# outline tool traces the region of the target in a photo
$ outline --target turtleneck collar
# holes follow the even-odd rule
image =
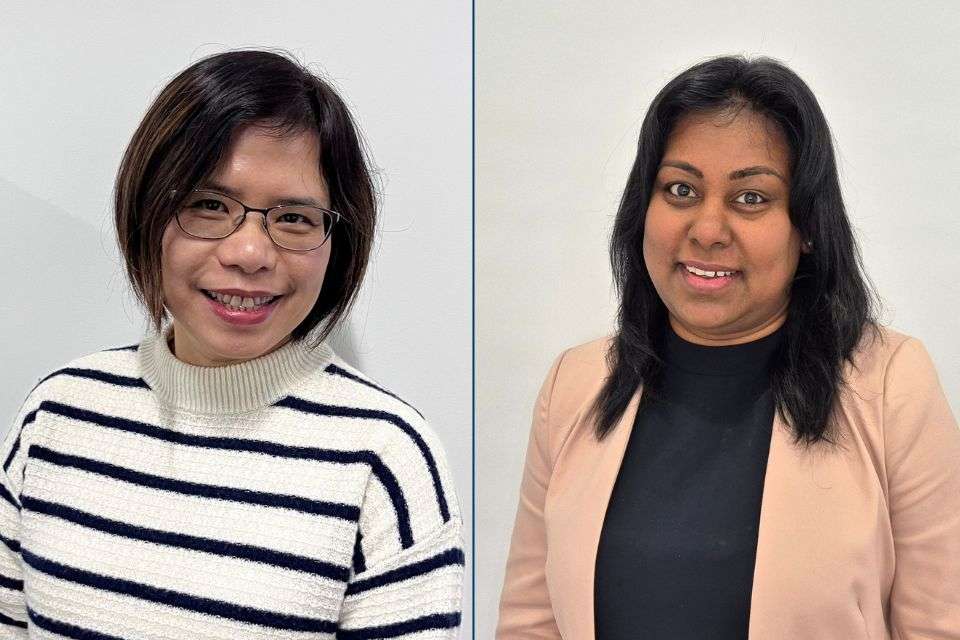
[[[754,373],[766,377],[768,369],[783,338],[784,330],[782,326],[771,334],[757,340],[741,344],[722,346],[706,346],[686,341],[675,333],[671,326],[666,333],[664,347],[664,359],[668,367],[678,369],[687,373],[710,376],[738,376]]]
[[[314,349],[309,348],[310,339],[289,342],[271,353],[245,362],[217,367],[204,367],[188,364],[177,359],[171,351],[168,342],[173,325],[168,325],[159,333],[151,331],[139,346],[139,356],[144,379],[164,404],[191,412],[209,414],[233,414],[249,412],[269,405],[284,396],[293,385],[310,373],[325,366],[332,360],[333,352],[325,342]]]

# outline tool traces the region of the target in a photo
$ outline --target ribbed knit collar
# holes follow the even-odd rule
[[[204,414],[232,414],[248,412],[267,406],[284,396],[297,381],[329,363],[334,355],[326,342],[311,350],[308,345],[309,339],[289,342],[270,354],[237,364],[217,367],[204,367],[188,364],[177,359],[169,348],[168,340],[172,326],[168,324],[161,333],[151,331],[140,344],[139,355],[143,378],[164,404],[177,408]]]

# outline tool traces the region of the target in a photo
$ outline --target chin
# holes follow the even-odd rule
[[[262,356],[273,350],[276,345],[283,339],[273,339],[269,337],[254,337],[232,336],[228,337],[216,336],[211,336],[212,340],[209,343],[211,353],[217,360],[234,362],[251,360]]]

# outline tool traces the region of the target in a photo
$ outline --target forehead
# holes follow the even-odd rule
[[[320,143],[318,133],[311,131],[303,131],[279,135],[276,131],[260,126],[253,125],[242,128],[235,133],[226,153],[211,176],[213,181],[241,195],[262,197],[321,196],[327,192],[320,166]]]
[[[760,165],[767,165],[784,175],[789,171],[789,147],[779,126],[768,118],[748,108],[744,108],[733,112],[725,111],[683,116],[676,124],[667,142],[663,160],[683,161],[694,165],[706,175],[714,171],[725,173],[745,167]]]

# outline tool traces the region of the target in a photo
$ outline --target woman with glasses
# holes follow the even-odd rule
[[[165,87],[143,119],[123,157],[116,183],[116,226],[129,277],[154,327],[142,343],[88,355],[45,377],[30,393],[0,451],[0,636],[94,638],[451,638],[458,633],[463,556],[458,503],[439,441],[418,411],[341,360],[324,341],[351,306],[365,272],[375,225],[376,197],[358,133],[342,100],[325,82],[285,56],[267,52],[239,51],[212,56],[189,67]]]
[[[929,356],[919,341],[879,325],[843,203],[828,126],[814,95],[798,76],[776,60],[721,57],[693,66],[669,82],[654,99],[642,124],[636,156],[616,218],[610,250],[621,303],[616,335],[569,349],[557,358],[537,401],[503,591],[497,637],[503,639],[841,639],[960,639],[960,433]]]

